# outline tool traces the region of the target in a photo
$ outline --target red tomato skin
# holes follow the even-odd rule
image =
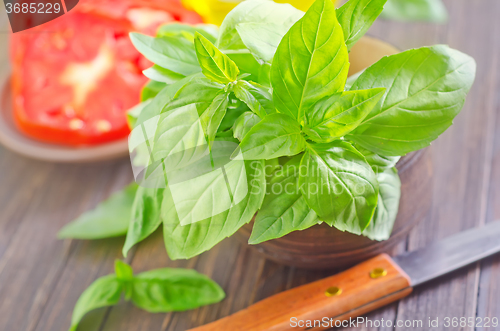
[[[155,10],[167,10],[175,18],[190,23],[200,23],[201,19],[198,15],[183,9],[177,1],[115,0],[106,1],[88,0],[81,0],[79,5],[69,13],[42,26],[31,29],[29,33],[19,33],[12,35],[10,52],[12,64],[12,88],[14,119],[20,130],[28,136],[43,142],[78,147],[103,144],[126,138],[130,132],[126,118],[126,111],[139,102],[141,90],[147,80],[141,72],[152,64],[140,55],[132,45],[128,37],[128,32],[135,30],[129,20],[123,18],[124,13],[131,8],[147,8]],[[115,55],[119,57],[107,75],[99,80],[98,88],[89,92],[83,108],[76,110],[76,117],[67,116],[61,105],[71,103],[74,97],[73,91],[69,86],[61,85],[59,78],[69,63],[86,63],[93,60],[99,54],[94,40],[102,37],[100,31],[93,34],[91,39],[80,38],[78,43],[65,42],[67,36],[62,36],[60,42],[61,52],[59,52],[57,34],[51,35],[52,40],[34,32],[39,31],[57,31],[63,34],[74,25],[75,20],[92,28],[92,24],[102,24],[103,35],[115,28],[116,32],[111,44]],[[75,129],[70,120],[76,119],[82,124]],[[89,29],[74,29],[78,37],[81,31]],[[40,73],[33,76],[31,72]],[[64,62],[66,54],[68,59]]]

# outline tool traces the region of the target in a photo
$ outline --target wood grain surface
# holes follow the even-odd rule
[[[62,331],[68,329],[74,304],[84,289],[99,277],[112,272],[114,259],[120,258],[123,239],[92,241],[56,240],[56,233],[65,224],[132,180],[129,159],[86,165],[61,165],[29,160],[0,147],[0,331]],[[439,43],[444,43],[472,55],[478,63],[478,76],[464,110],[455,123],[432,147],[434,162],[433,206],[431,212],[400,246],[398,251],[413,250],[444,237],[500,218],[500,49],[500,0],[444,0],[450,12],[450,23],[445,25],[421,23],[413,24],[378,21],[369,33],[404,49]],[[228,297],[219,304],[184,313],[148,314],[124,302],[113,308],[96,310],[85,317],[79,330],[101,331],[184,331],[232,314],[276,293],[329,276],[331,271],[308,271],[279,265],[262,258],[249,247],[232,238],[224,241],[209,252],[188,261],[170,261],[165,253],[160,232],[140,244],[128,258],[137,272],[168,266],[194,268],[211,277],[225,289]],[[500,317],[500,256],[496,256],[418,288],[407,298],[366,316],[372,320],[384,318],[392,321],[440,319],[447,317]],[[3,10],[0,14],[0,74],[7,74],[7,39],[6,16]],[[427,330],[431,328],[393,327],[387,328],[363,327],[351,330]],[[468,327],[446,328],[441,324],[436,330],[494,330],[494,328]]]

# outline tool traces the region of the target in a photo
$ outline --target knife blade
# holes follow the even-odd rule
[[[500,252],[500,221],[496,221],[479,228],[465,231],[432,244],[422,249],[397,256],[392,258],[385,254],[380,255],[334,276],[288,290],[263,300],[241,311],[217,321],[190,331],[264,331],[299,330],[327,330],[343,321],[358,317],[371,311],[403,298],[410,294],[414,287],[459,269],[496,253]],[[308,321],[313,323],[298,323]]]

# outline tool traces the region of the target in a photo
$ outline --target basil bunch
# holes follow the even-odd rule
[[[219,302],[226,296],[220,286],[205,276],[189,269],[158,269],[142,273],[135,276],[131,267],[118,259],[115,263],[115,275],[109,275],[98,279],[84,291],[77,302],[73,313],[71,331],[76,331],[81,320],[91,310],[118,304],[123,294],[126,300],[132,302],[135,306],[152,313],[179,311],[184,311]]]
[[[449,127],[462,108],[475,77],[475,61],[468,56],[445,45],[418,48],[386,57],[347,81],[350,49],[366,32],[382,11],[386,0],[351,0],[336,10],[330,0],[317,0],[305,14],[288,5],[265,0],[243,1],[225,19],[218,33],[208,26],[165,25],[155,38],[133,33],[130,37],[138,50],[156,64],[144,72],[151,80],[143,94],[144,103],[130,115],[135,126],[130,139],[130,149],[136,153],[132,163],[142,170],[136,173],[140,185],[134,199],[124,253],[162,226],[167,250],[172,259],[191,258],[209,249],[256,217],[250,243],[255,244],[324,222],[335,228],[378,240],[389,239],[398,210],[401,184],[395,166],[401,156],[426,147]]]

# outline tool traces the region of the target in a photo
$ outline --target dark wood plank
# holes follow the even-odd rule
[[[18,331],[42,331],[64,330],[69,327],[73,307],[80,294],[96,278],[112,272],[114,259],[120,258],[123,239],[96,241],[56,241],[55,236],[60,227],[82,212],[91,208],[113,191],[126,185],[131,179],[127,160],[93,165],[56,165],[24,159],[0,148],[0,254],[0,330]],[[475,57],[478,63],[478,77],[465,109],[451,129],[433,145],[435,181],[433,192],[434,200],[432,212],[400,247],[399,251],[416,249],[445,236],[500,218],[500,118],[498,114],[500,100],[496,94],[499,87],[500,23],[496,18],[500,5],[497,0],[446,0],[451,16],[449,25],[377,22],[371,33],[403,49],[438,43],[446,43]],[[209,322],[244,308],[253,303],[281,291],[330,275],[330,271],[314,272],[281,266],[260,257],[253,249],[231,237],[209,252],[188,261],[172,261],[167,258],[160,231],[140,245],[129,258],[136,272],[163,267],[181,267],[194,268],[216,280],[227,291],[227,298],[221,303],[186,313],[148,314],[125,302],[112,309],[102,309],[88,315],[84,320],[81,330],[128,331],[149,330],[183,330]],[[424,286],[407,299],[366,316],[373,320],[412,320],[445,317],[479,316],[500,317],[499,286],[500,258],[493,258],[482,263],[482,268],[474,266]],[[347,330],[390,330],[394,328],[364,328]],[[0,44],[6,45],[6,35],[0,33]],[[6,55],[0,51],[0,63],[5,65]],[[401,331],[413,328],[395,328]],[[446,330],[442,327],[432,330]]]
[[[131,181],[129,166],[126,162],[77,166],[73,165],[58,165],[28,160],[5,152],[2,164],[8,164],[0,172],[7,177],[2,183],[2,194],[7,194],[2,200],[9,212],[0,216],[0,226],[7,230],[7,244],[0,258],[0,330],[34,330],[41,319],[46,317],[47,308],[65,268],[71,254],[77,252],[87,256],[88,265],[79,262],[77,272],[81,274],[87,282],[74,283],[73,297],[77,297],[93,279],[92,268],[98,268],[100,258],[77,248],[89,246],[82,243],[71,245],[70,241],[61,241],[56,239],[57,232],[66,223],[82,212],[92,207],[108,195],[114,180],[124,175]],[[75,301],[71,301],[65,308],[67,312],[61,317],[66,318]],[[63,329],[69,326],[66,319]],[[115,245],[118,254],[120,245]],[[77,260],[72,260],[71,266]]]

